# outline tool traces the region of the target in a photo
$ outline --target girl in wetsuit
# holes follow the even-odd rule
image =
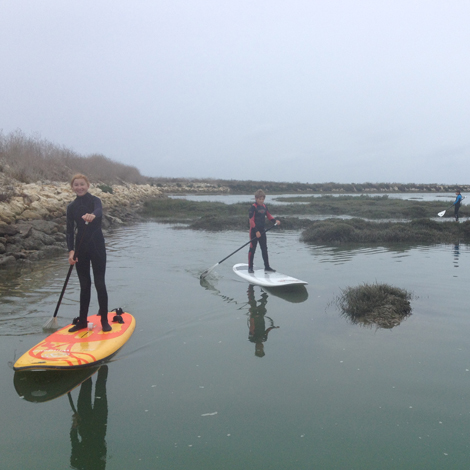
[[[459,211],[463,198],[459,190],[457,190],[455,194],[456,194],[456,199],[454,203],[453,202],[454,208],[454,216],[457,223],[459,219]]]
[[[106,253],[104,237],[101,229],[102,213],[102,204],[99,198],[88,193],[90,185],[88,178],[81,174],[76,174],[71,181],[71,186],[77,197],[67,208],[67,225],[66,236],[69,253],[68,261],[71,266],[75,264],[80,284],[80,308],[78,322],[68,332],[74,332],[87,327],[87,318],[91,294],[90,263],[93,270],[95,287],[98,295],[99,311],[103,331],[111,331],[111,327],[108,322],[108,296],[105,283],[106,259]],[[77,236],[73,235],[77,226]],[[74,255],[77,250],[77,256]]]

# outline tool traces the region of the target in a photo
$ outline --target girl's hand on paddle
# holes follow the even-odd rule
[[[258,230],[256,233],[256,237],[259,238],[261,237],[261,234]]]
[[[278,220],[276,220],[275,223],[275,225],[279,225],[282,223]]]
[[[75,265],[78,260],[79,259],[75,258],[74,259],[75,251],[73,250],[69,252],[69,255],[68,260],[70,265]]]
[[[96,216],[94,214],[90,214],[88,213],[84,215],[83,214],[82,218],[85,222],[89,223],[93,221],[94,220]]]

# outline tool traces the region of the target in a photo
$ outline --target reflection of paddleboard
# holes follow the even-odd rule
[[[95,373],[101,366],[92,366],[87,368],[75,370],[56,370],[38,371],[26,370],[16,371],[14,377],[14,386],[19,396],[25,400],[30,402],[39,403],[49,401],[64,395],[78,386]]]
[[[253,274],[248,273],[248,264],[237,264],[232,267],[235,273],[244,279],[253,284],[265,287],[276,287],[292,285],[306,285],[306,282],[278,272],[265,273],[264,269],[255,269]]]
[[[274,288],[267,287],[263,287],[262,290],[270,294],[292,303],[300,303],[306,301],[308,298],[308,292],[305,286],[301,284],[293,284],[295,285],[282,286]]]
[[[14,366],[14,370],[74,369],[87,367],[99,364],[111,358],[125,344],[132,334],[135,328],[135,319],[130,313],[122,313],[123,323],[111,323],[112,330],[108,332],[103,332],[100,321],[101,317],[97,315],[88,316],[88,322],[95,325],[93,329],[82,329],[72,333],[68,332],[72,325],[67,326],[52,334],[32,348],[17,360]],[[115,315],[111,311],[109,315]]]

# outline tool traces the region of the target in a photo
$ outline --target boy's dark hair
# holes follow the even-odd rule
[[[266,197],[266,196],[265,192],[261,189],[257,190],[254,194],[255,198]]]

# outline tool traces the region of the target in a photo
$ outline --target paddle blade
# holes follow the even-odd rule
[[[58,329],[58,322],[57,317],[53,317],[47,321],[43,326],[43,330],[53,330]]]
[[[220,264],[218,263],[217,263],[210,268],[204,271],[200,276],[200,278],[201,280],[208,276],[213,269],[216,269],[214,268]]]
[[[443,217],[446,211],[446,210],[439,212],[438,215],[439,217]]]

